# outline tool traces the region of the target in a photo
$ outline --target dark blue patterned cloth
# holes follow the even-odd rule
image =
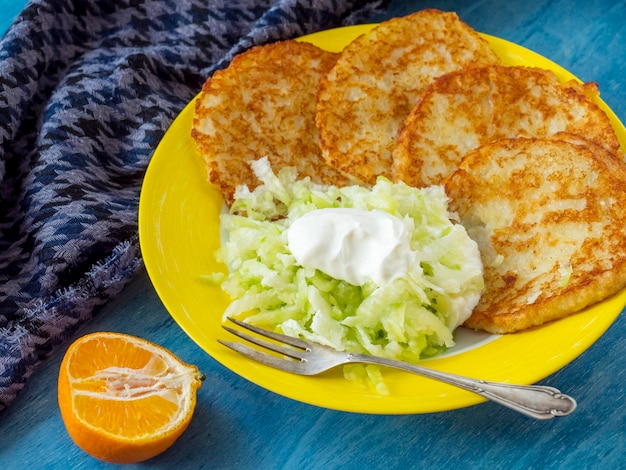
[[[0,42],[0,410],[4,409],[14,398],[38,364],[88,320],[103,303],[117,294],[142,266],[137,235],[137,212],[141,181],[153,151],[174,118],[213,71],[228,64],[234,55],[254,45],[298,36],[319,30],[365,21],[384,7],[385,1],[298,0],[40,0],[30,2]]]

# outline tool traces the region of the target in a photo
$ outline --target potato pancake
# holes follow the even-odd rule
[[[320,132],[320,143],[324,157],[330,166],[337,169],[357,183],[372,184],[378,175],[391,176],[392,152],[401,125],[423,90],[436,77],[471,64],[488,64],[499,63],[499,59],[486,41],[471,28],[460,20],[456,14],[427,9],[407,16],[382,22],[368,33],[356,39],[343,50],[333,68],[321,80],[318,97],[316,121]]]
[[[227,68],[216,72],[205,83],[196,104],[192,133],[198,152],[205,159],[209,181],[220,187],[227,203],[232,203],[236,186],[245,185],[252,191],[259,183],[248,162],[267,156],[276,172],[285,166],[295,167],[300,177],[311,177],[315,182],[340,185],[347,184],[348,180],[327,165],[321,156],[318,140],[319,136],[315,123],[315,100],[320,77],[334,65],[337,55],[308,43],[293,41],[283,41],[253,48],[235,57]]]
[[[619,143],[615,132],[607,116],[591,98],[598,95],[596,84],[562,83],[553,72],[537,68],[514,66],[493,66],[468,68],[439,77],[426,90],[405,121],[393,153],[393,178],[417,187],[437,184],[454,171],[465,154],[483,144],[505,138],[528,137],[549,137],[559,132],[579,134],[601,145],[614,154],[619,151]]]
[[[458,168],[444,183],[451,200],[450,209],[456,211],[469,234],[478,244],[484,265],[485,291],[465,326],[494,333],[509,333],[539,325],[572,314],[617,292],[626,286],[626,230],[626,164],[602,147],[579,137],[560,134],[557,139],[507,139],[484,145],[465,155]]]

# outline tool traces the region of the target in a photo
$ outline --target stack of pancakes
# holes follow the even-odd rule
[[[192,135],[208,169],[208,180],[220,187],[228,204],[232,202],[237,186],[258,186],[248,162],[267,156],[275,171],[287,166],[295,167],[301,176],[330,185],[372,184],[381,176],[417,187],[444,185],[450,198],[450,207],[478,244],[483,258],[486,288],[478,305],[465,326],[495,333],[511,333],[572,314],[623,289],[626,285],[626,166],[612,122],[597,104],[598,92],[596,84],[562,83],[553,72],[533,67],[504,66],[487,41],[453,14],[430,9],[382,23],[335,54],[304,42],[286,41],[252,48],[207,80],[197,101]]]

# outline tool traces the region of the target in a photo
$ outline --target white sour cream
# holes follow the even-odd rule
[[[288,246],[300,266],[315,268],[337,279],[344,280],[359,287],[370,280],[380,287],[397,277],[404,276],[415,259],[415,254],[410,248],[409,234],[404,222],[399,218],[383,211],[370,211],[348,208],[327,208],[312,211],[295,220],[287,232]]]

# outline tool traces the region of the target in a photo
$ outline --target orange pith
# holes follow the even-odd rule
[[[186,364],[164,348],[137,337],[116,333],[101,332],[82,336],[70,346],[61,364],[58,385],[58,399],[62,417],[70,436],[78,446],[91,455],[101,460],[117,463],[133,463],[148,459],[162,452],[174,443],[189,424],[195,407],[196,393],[202,378],[196,367]]]

